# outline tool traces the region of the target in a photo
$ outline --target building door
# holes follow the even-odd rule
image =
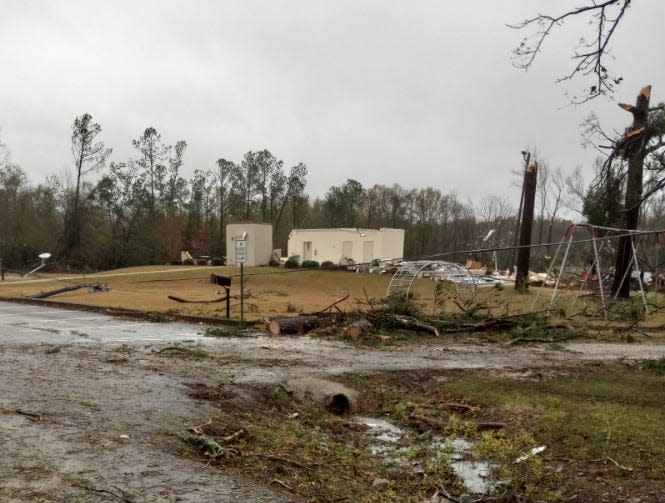
[[[364,241],[363,244],[363,262],[365,263],[369,263],[374,257],[374,245],[373,241]]]
[[[303,243],[303,261],[310,260],[312,259],[312,242],[310,241],[306,241],[304,242]]]
[[[342,246],[342,259],[345,259],[352,258],[353,246],[353,242],[351,241],[343,241]]]

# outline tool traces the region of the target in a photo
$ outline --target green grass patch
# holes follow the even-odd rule
[[[552,457],[572,460],[581,463],[608,461],[607,466],[614,475],[627,474],[608,458],[623,466],[631,468],[636,476],[665,481],[665,444],[657,440],[665,436],[665,377],[662,373],[665,365],[662,361],[656,364],[659,373],[618,365],[596,368],[576,376],[560,377],[537,381],[527,381],[504,378],[494,378],[477,374],[467,375],[445,384],[446,390],[456,396],[493,410],[508,421],[513,428],[520,427],[529,431],[539,442],[548,447]]]

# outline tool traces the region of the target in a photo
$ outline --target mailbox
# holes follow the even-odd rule
[[[217,285],[225,287],[230,287],[231,285],[231,278],[230,276],[226,276],[213,273],[210,277],[210,282]]]

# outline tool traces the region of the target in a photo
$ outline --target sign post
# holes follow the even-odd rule
[[[241,322],[244,321],[244,265],[247,261],[247,247],[246,234],[241,237],[237,237],[235,241],[236,263],[240,265],[240,318]]]

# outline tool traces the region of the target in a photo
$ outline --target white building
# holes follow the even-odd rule
[[[320,263],[327,261],[337,264],[346,259],[351,259],[356,263],[367,263],[376,258],[385,259],[402,258],[404,247],[404,229],[382,228],[378,230],[373,229],[339,228],[337,229],[293,229],[290,234],[288,242],[288,256],[298,256],[300,261],[314,260]]]
[[[246,266],[257,266],[268,265],[270,261],[272,253],[272,225],[259,223],[235,223],[226,225],[226,253],[227,265],[238,265],[236,258],[236,239],[246,239],[246,250],[247,257]]]

